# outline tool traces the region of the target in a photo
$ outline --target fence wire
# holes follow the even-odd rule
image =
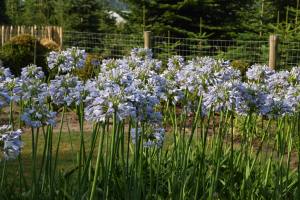
[[[144,47],[144,42],[143,35],[135,35],[115,34],[95,33],[77,32],[73,32],[65,31],[63,36],[64,46],[65,48],[69,48],[74,46],[85,50],[87,53],[94,54],[101,56],[105,59],[110,59],[114,58],[115,59],[122,58],[125,56],[130,56],[131,49],[137,47]]]
[[[280,45],[279,46],[278,59],[276,59],[280,61],[280,67],[283,69],[290,69],[293,67],[299,66],[300,62],[299,58],[300,54],[300,43],[296,42],[283,42],[278,44]]]
[[[268,65],[269,59],[269,41],[246,41],[224,40],[193,39],[187,38],[180,38],[155,36],[151,38],[153,57],[162,61],[167,62],[169,58],[175,55],[180,55],[184,57],[186,61],[190,60],[198,56],[200,57],[209,56],[216,59],[221,59],[233,61],[237,60],[246,62],[252,65],[256,63]],[[101,56],[105,59],[115,59],[122,58],[125,56],[129,56],[132,48],[144,46],[144,40],[143,35],[110,34],[100,33],[77,32],[63,31],[63,48],[69,48],[74,46],[85,50],[87,53],[94,54]],[[49,29],[41,27],[7,26],[2,30],[2,26],[0,26],[0,45],[2,45],[10,40],[15,36],[23,33],[32,35],[36,38],[41,39],[49,39],[53,40],[57,43],[59,43],[59,33],[55,31],[51,38]],[[300,64],[300,43],[296,42],[279,42],[277,58],[277,66],[281,69],[289,69]]]
[[[207,40],[195,39],[164,37],[160,37],[156,36],[154,39],[154,45],[153,49],[155,57],[161,59],[165,61],[170,57],[174,55],[179,55],[183,56],[186,60],[190,60],[198,56],[199,57],[209,56],[213,58],[220,59],[231,60],[229,61],[237,60],[246,62],[250,64],[259,63],[263,64],[267,64],[269,57],[268,50],[269,52],[269,42],[265,41],[244,41],[222,40]]]

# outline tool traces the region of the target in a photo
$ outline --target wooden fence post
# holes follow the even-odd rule
[[[35,27],[31,26],[31,34],[33,38],[34,36],[34,28]]]
[[[20,26],[18,26],[17,31],[18,31],[17,34],[18,36],[20,33]]]
[[[14,26],[14,36],[17,36],[17,26]]]
[[[37,40],[37,27],[38,26],[34,25],[34,36]]]
[[[60,46],[61,51],[63,48],[63,36],[62,27],[60,27],[60,32],[59,36],[60,42],[59,40]]]
[[[9,41],[9,26],[5,27],[6,29],[6,33],[5,36],[6,34],[5,38],[5,42]]]
[[[10,29],[10,41],[12,39],[13,35],[13,26],[11,26]]]
[[[49,26],[47,26],[48,32],[48,40],[52,40],[52,28]]]
[[[4,43],[4,25],[2,25],[2,42],[1,44],[3,47]]]
[[[21,34],[25,34],[25,25],[22,25],[21,28]]]
[[[278,49],[279,37],[278,35],[270,35],[269,53],[269,68],[272,70],[276,70],[276,65]]]
[[[56,41],[56,28],[54,25],[52,28],[52,39],[55,43]]]
[[[151,49],[151,31],[145,31],[144,34],[144,45],[145,49],[146,47],[150,49]]]

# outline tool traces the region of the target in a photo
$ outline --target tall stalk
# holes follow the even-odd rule
[[[90,199],[91,200],[94,198],[95,189],[96,187],[96,183],[98,179],[99,168],[100,166],[100,162],[102,155],[103,142],[105,131],[105,122],[102,123],[102,128],[99,144],[97,158],[95,173],[93,182],[91,194]]]

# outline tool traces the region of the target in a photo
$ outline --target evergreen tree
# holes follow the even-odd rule
[[[67,30],[71,30],[83,32],[99,32],[102,27],[104,27],[108,30],[108,27],[114,27],[115,25],[115,20],[110,18],[108,12],[104,11],[103,6],[99,1],[95,0],[69,0],[70,2],[69,13],[67,17],[66,18],[67,20],[65,26]]]
[[[42,0],[25,0],[24,5],[24,11],[22,15],[23,21],[24,19],[24,24],[28,26],[34,26],[32,25],[43,26],[49,25],[51,24],[51,20],[50,20],[53,14],[53,10],[52,5],[53,7],[53,1],[49,0],[48,1]]]
[[[229,40],[236,37],[240,30],[239,24],[241,22],[237,19],[239,18],[238,14],[242,8],[246,6],[249,0],[223,0],[219,1],[213,0],[204,0],[204,8],[201,16],[203,20],[204,28],[208,33],[213,31],[212,39],[216,39]]]
[[[128,23],[134,26],[133,31],[137,31],[142,32],[143,28],[141,26],[143,23],[143,7],[145,4],[146,16],[146,22],[147,30],[151,30],[155,35],[166,36],[168,31],[171,31],[171,35],[177,37],[195,37],[199,35],[200,17],[202,20],[202,31],[208,34],[215,33],[209,38],[218,39],[230,39],[236,35],[238,24],[236,19],[237,17],[237,11],[246,4],[247,0],[228,0],[224,1],[206,0],[152,0],[148,1],[134,0],[122,0],[128,2],[131,7],[131,12],[127,17]]]
[[[200,1],[167,0],[145,1],[137,0],[126,0],[129,4],[131,6],[130,13],[125,17],[128,23],[132,26],[132,31],[142,33],[144,29],[152,31],[154,35],[167,36],[168,31],[171,31],[172,36],[177,36],[179,37],[184,36],[186,37],[191,30],[199,30],[199,23],[193,22],[191,16],[199,16],[198,22],[201,17],[194,11],[198,11],[204,8],[202,7]],[[143,6],[145,6],[145,23],[146,27],[143,27],[144,20],[143,19],[144,14],[143,11]],[[193,4],[193,6],[190,5]]]
[[[273,0],[256,0],[252,1],[250,0],[249,3],[238,12],[240,28],[240,31],[236,38],[238,40],[264,41],[268,41],[271,30],[269,25],[276,22],[277,15],[277,11]]]
[[[9,17],[7,15],[6,3],[4,1],[0,1],[0,11],[1,9],[0,16],[0,25],[3,24],[8,24],[9,22]]]
[[[22,17],[23,7],[24,2],[21,0],[7,0],[5,1],[6,5],[6,12],[3,9],[3,13],[2,10],[1,8],[1,10],[0,16],[6,14],[7,18],[4,16],[4,20],[8,23],[10,23],[6,25],[21,25],[23,21]],[[2,2],[1,4],[5,2],[3,0],[0,2]],[[2,17],[1,17],[0,18],[2,21]]]

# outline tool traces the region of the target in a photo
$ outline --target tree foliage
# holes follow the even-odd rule
[[[84,32],[119,33],[134,34],[140,34],[145,30],[152,31],[152,35],[163,36],[168,36],[168,31],[172,37],[179,37],[202,38],[232,40],[244,40],[263,41],[268,40],[269,34],[278,34],[286,41],[298,41],[299,27],[298,11],[299,7],[299,0],[188,0],[5,0],[0,2],[0,22],[9,25],[13,25],[62,26],[64,30]],[[125,18],[127,22],[122,24],[117,27],[115,19],[108,13],[111,11],[115,11]]]

